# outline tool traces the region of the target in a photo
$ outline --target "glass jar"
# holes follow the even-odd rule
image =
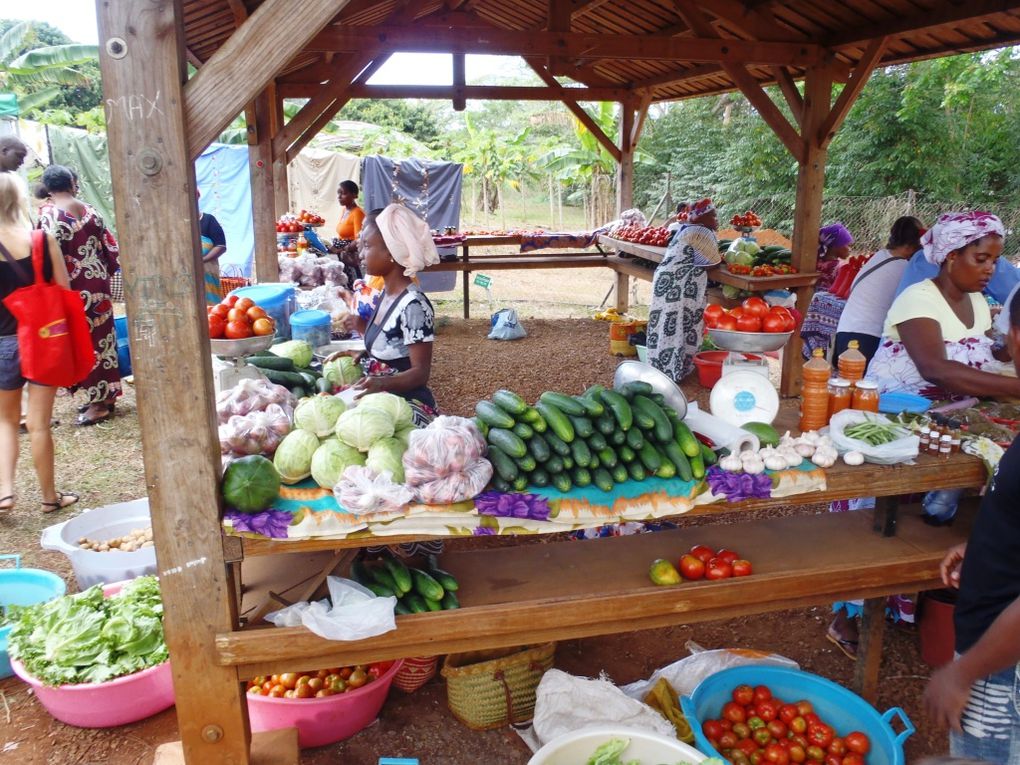
[[[877,413],[879,408],[879,395],[877,383],[867,380],[862,380],[857,382],[853,395],[852,402],[852,408],[858,410],[868,411]]]
[[[850,381],[838,377],[830,380],[828,384],[829,404],[829,420],[835,413],[851,407],[852,402],[852,393]]]
[[[947,434],[942,436],[940,440],[939,455],[942,459],[948,459],[952,451],[952,445],[951,447],[952,437]]]
[[[924,451],[928,449],[930,438],[930,432],[927,426],[922,426],[918,433],[919,439],[919,451]]]
[[[961,452],[961,438],[959,433],[953,432],[951,440],[951,448],[953,454]]]

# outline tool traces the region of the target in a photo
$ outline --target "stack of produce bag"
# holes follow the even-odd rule
[[[232,388],[221,393],[217,400],[217,411],[219,422],[219,436],[222,454],[232,456],[263,454],[271,457],[291,430],[291,417],[296,401],[292,394],[284,387],[259,379],[244,379]]]
[[[493,467],[485,457],[486,442],[477,426],[468,418],[440,416],[425,428],[411,432],[408,448],[402,457],[407,486],[414,491],[419,501],[428,504],[448,504],[472,498],[482,491],[492,477]]]

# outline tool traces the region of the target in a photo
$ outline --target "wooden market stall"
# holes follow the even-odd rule
[[[366,0],[173,0],[164,3],[106,0],[97,2],[102,70],[117,220],[124,260],[125,284],[146,470],[184,753],[189,763],[249,763],[250,737],[241,682],[252,667],[277,667],[293,660],[344,653],[303,633],[237,634],[236,602],[220,529],[219,461],[208,338],[204,317],[193,160],[240,111],[248,117],[258,277],[270,281],[276,274],[274,218],[286,205],[286,163],[350,98],[449,98],[460,109],[468,98],[562,100],[619,162],[618,208],[631,207],[634,149],[652,103],[737,89],[745,94],[799,164],[792,264],[802,273],[814,271],[827,147],[874,67],[1020,42],[1020,4],[980,0],[967,3],[908,0],[826,2],[822,0]],[[481,628],[461,614],[407,616],[381,655],[426,646],[438,652],[462,645],[512,643],[528,613],[564,613],[562,620],[546,615],[548,634],[563,637],[595,633],[576,619],[577,607],[551,609],[523,594],[524,607],[479,605],[487,616]],[[453,52],[453,86],[371,86],[369,78],[394,51]],[[935,551],[905,538],[906,549],[884,551],[904,565],[877,565],[844,592],[872,597],[910,582],[922,584],[934,578]],[[466,85],[463,56],[469,52],[524,56],[544,83],[534,88]],[[597,630],[610,631],[684,621],[699,609],[662,596],[639,598],[627,614],[604,610]],[[621,130],[615,139],[603,134],[577,103],[602,99],[622,104]],[[973,465],[962,457],[952,470],[933,471],[948,485],[973,485],[980,481]],[[754,594],[738,585],[711,618],[745,612]],[[295,117],[285,123],[281,100],[292,96],[310,99]],[[776,83],[793,120],[762,89]],[[830,593],[800,591],[790,603],[818,602]],[[919,471],[898,474],[887,492],[900,492]],[[845,84],[833,100],[832,83]],[[809,290],[798,296],[804,309]]]

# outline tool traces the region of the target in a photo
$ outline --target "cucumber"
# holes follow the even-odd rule
[[[555,406],[544,401],[540,400],[536,405],[537,410],[548,425],[551,432],[555,433],[558,438],[566,443],[573,441],[575,435],[573,426],[565,414]]]
[[[529,478],[531,485],[542,488],[548,486],[550,482],[549,476],[544,469],[539,468],[534,470],[530,473]]]
[[[660,442],[666,442],[673,439],[674,433],[672,425],[660,406],[659,406],[651,399],[639,394],[634,397],[632,404],[636,412],[641,411],[653,419],[654,423],[653,429],[656,440]]]
[[[530,472],[535,470],[537,466],[537,462],[533,456],[527,453],[524,457],[519,458],[516,460],[519,470],[526,472]]]
[[[400,599],[398,599],[394,609],[396,615],[409,615],[413,613],[409,607]]]
[[[440,600],[433,600],[428,598],[424,598],[425,603],[428,611],[434,612],[438,611],[443,610]]]
[[[638,452],[639,459],[649,473],[653,473],[661,467],[662,461],[662,457],[653,445],[649,442],[646,442]]]
[[[586,467],[575,467],[571,474],[574,485],[580,487],[584,487],[590,485],[592,481],[592,475]]]
[[[544,462],[544,468],[550,476],[552,476],[563,471],[564,469],[563,461],[559,455],[552,455]]]
[[[601,462],[596,454],[592,451],[587,467],[591,471],[595,470],[601,466]]]
[[[362,560],[355,560],[352,564],[350,570],[350,577],[356,582],[365,586],[374,581],[369,569]]]
[[[263,375],[271,382],[292,389],[295,387],[303,387],[305,383],[304,378],[298,373],[291,371],[282,371],[270,369],[260,369]]]
[[[587,416],[593,418],[598,417],[605,413],[605,407],[601,402],[590,396],[583,395],[574,397],[577,402],[581,404],[584,408]]]
[[[583,438],[587,438],[593,434],[594,428],[592,421],[585,417],[567,415],[569,420],[573,426],[576,436]]]
[[[636,460],[628,464],[627,466],[631,479],[639,481],[645,480],[647,476],[646,472],[640,461]]]
[[[492,397],[492,402],[512,416],[517,417],[525,414],[529,407],[525,400],[517,394],[507,389],[496,390]]]
[[[584,406],[576,401],[573,397],[564,394],[551,391],[540,394],[539,401],[553,406],[565,414],[576,416],[583,416],[586,410]]]
[[[550,459],[551,453],[551,449],[547,440],[540,434],[535,433],[528,442],[528,450],[538,463],[545,463]]]
[[[402,595],[403,591],[398,586],[388,569],[384,566],[376,566],[369,569],[372,577],[375,583],[382,585],[398,595]]]
[[[512,491],[512,485],[497,475],[494,475],[491,481],[491,485],[494,490],[503,493],[508,493]]]
[[[517,479],[512,482],[513,490],[516,492],[523,492],[527,488],[528,484],[528,477],[525,475],[519,475]]]
[[[616,466],[612,468],[611,473],[614,482],[618,483],[622,483],[628,480],[630,476],[627,467],[624,463],[620,462]]]
[[[600,393],[600,398],[607,406],[612,413],[620,428],[624,430],[629,430],[633,423],[633,416],[631,408],[625,397],[616,391],[605,390]]]
[[[591,458],[591,453],[586,443],[580,440],[575,440],[571,445],[571,455],[574,462],[577,467],[586,467],[590,464]]]
[[[320,377],[316,382],[316,390],[318,393],[329,394],[332,392],[332,385],[325,377]]]
[[[597,451],[597,456],[601,465],[607,468],[612,468],[619,462],[616,453],[610,448],[606,447]]]
[[[675,431],[675,439],[685,454],[689,458],[693,458],[700,455],[700,448],[699,443],[687,425],[682,422],[676,424]]]
[[[677,474],[677,469],[671,461],[667,460],[663,460],[661,463],[659,468],[655,472],[656,477],[664,479],[673,479]]]
[[[405,604],[410,610],[412,614],[424,613],[428,611],[428,608],[423,598],[417,593],[413,592],[406,595],[402,598]]]
[[[528,440],[534,435],[534,431],[532,427],[526,423],[521,422],[515,424],[512,430],[518,437],[524,440]]]
[[[563,468],[568,471],[574,467],[574,461],[572,457],[568,456],[562,457]]]
[[[431,575],[420,569],[411,567],[410,572],[413,582],[414,590],[427,599],[433,600],[437,602],[441,600],[444,594],[444,589]]]
[[[528,423],[536,433],[545,433],[548,428],[546,421],[539,414],[535,419],[527,421]]]
[[[626,432],[626,444],[636,451],[638,451],[644,446],[644,437],[639,429],[632,429]]]
[[[295,370],[294,362],[289,358],[279,357],[274,355],[257,357],[253,356],[247,358],[247,363],[265,371],[266,369],[286,372]]]
[[[398,593],[397,593],[385,586],[373,581],[364,583],[364,586],[374,593],[376,596],[383,597],[398,597]]]
[[[446,592],[457,591],[459,588],[459,584],[453,575],[437,566],[437,559],[435,555],[430,555],[428,559],[427,571],[443,588]]]
[[[527,453],[527,447],[524,441],[520,437],[510,430],[494,427],[489,430],[488,439],[489,443],[501,449],[507,454],[512,457],[517,458],[524,457]]]
[[[391,556],[385,556],[382,561],[393,578],[395,583],[400,591],[399,594],[405,594],[411,591],[413,587],[412,575],[408,568],[399,560]]]
[[[447,591],[442,599],[441,604],[443,610],[452,610],[460,608],[460,604],[456,595],[452,591]]]
[[[653,393],[653,388],[649,383],[641,381],[631,381],[621,386],[617,391],[629,399],[633,396],[638,395],[643,395],[647,396]]]
[[[508,484],[511,484],[518,476],[518,469],[514,461],[505,453],[497,447],[491,445],[488,450],[488,459],[492,464],[497,476]]]
[[[593,481],[598,488],[605,492],[610,492],[613,490],[614,482],[609,472],[604,468],[595,469],[593,476]]]
[[[477,403],[475,409],[476,415],[489,426],[494,428],[511,429],[514,425],[514,418],[498,406],[491,402],[482,400]]]
[[[623,444],[616,449],[616,453],[620,461],[627,463],[631,462],[637,457],[635,452],[630,446]]]
[[[608,436],[616,430],[617,424],[615,419],[611,413],[605,413],[597,418],[595,421],[595,425],[598,431],[603,434]]]
[[[702,479],[705,475],[705,466],[700,454],[690,457],[691,468],[694,479]]]
[[[487,437],[489,430],[489,425],[480,418],[476,416],[470,419],[474,423],[481,433],[483,437]]]
[[[526,410],[519,418],[528,423],[534,423],[542,417],[534,407],[529,406]]]
[[[306,391],[304,387],[300,385],[296,385],[292,387],[291,386],[290,390],[292,394],[296,399],[301,400],[309,395]]]
[[[715,465],[718,459],[716,454],[712,449],[699,440],[700,453],[704,464],[707,465]]]
[[[582,395],[588,397],[598,400],[602,391],[607,390],[604,386],[597,384],[591,386],[584,391]]]
[[[551,482],[558,492],[564,493],[568,492],[572,487],[572,482],[569,476],[565,473],[558,473],[551,476]]]
[[[613,446],[618,446],[626,444],[627,432],[622,430],[614,430],[609,436],[609,441]]]
[[[682,480],[688,481],[692,480],[693,475],[690,463],[683,451],[677,443],[672,442],[663,445],[663,451],[665,455],[675,467]]]
[[[605,437],[600,433],[596,432],[591,434],[591,436],[587,438],[587,443],[592,450],[599,451],[607,447],[608,443]]]
[[[632,413],[635,424],[644,431],[652,431],[654,428],[656,423],[655,419],[642,409],[635,406],[632,399]]]

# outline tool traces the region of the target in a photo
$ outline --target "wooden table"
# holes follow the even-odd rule
[[[851,598],[867,598],[857,685],[866,698],[874,698],[877,687],[883,623],[883,596],[938,586],[938,565],[948,547],[965,538],[964,523],[947,529],[925,526],[918,517],[897,518],[897,495],[937,489],[982,486],[987,474],[978,459],[960,453],[945,460],[923,455],[915,466],[838,466],[828,471],[828,489],[795,497],[697,507],[688,514],[737,513],[753,509],[802,506],[806,513],[781,518],[581,542],[566,541],[486,550],[446,553],[440,562],[462,582],[460,610],[397,617],[397,630],[367,640],[341,643],[326,641],[301,628],[257,628],[220,634],[216,641],[219,664],[236,668],[241,679],[297,666],[333,666],[404,657],[513,646],[546,640],[562,640],[748,615]],[[695,542],[740,548],[754,561],[755,576],[665,588],[652,585],[646,576],[649,562],[658,557],[672,558]],[[396,544],[409,538],[366,538],[342,540],[277,541],[227,539],[228,546],[246,556],[328,549],[339,551],[375,544]],[[858,496],[865,492],[883,497],[877,512],[816,513],[817,503]]]

